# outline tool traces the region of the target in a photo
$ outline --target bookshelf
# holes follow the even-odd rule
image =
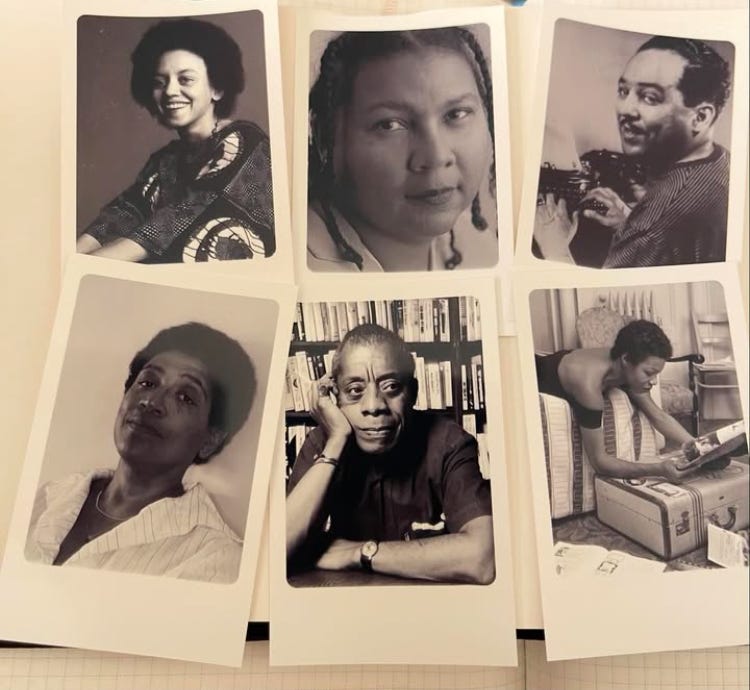
[[[397,333],[406,343],[415,361],[415,375],[420,386],[415,409],[450,417],[478,439],[480,466],[485,477],[489,476],[485,434],[486,420],[484,374],[482,358],[480,302],[470,295],[420,299],[311,302],[298,303],[291,336],[285,383],[286,464],[288,477],[302,442],[315,423],[309,412],[307,390],[311,382],[330,372],[334,352],[347,332],[361,323],[375,323]]]

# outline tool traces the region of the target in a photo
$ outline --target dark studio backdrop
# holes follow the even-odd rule
[[[83,16],[77,21],[77,235],[94,219],[102,207],[130,185],[151,154],[176,137],[176,133],[162,126],[142,107],[135,103],[130,94],[131,53],[147,29],[163,17],[113,17]],[[194,17],[220,26],[236,41],[241,50],[245,75],[245,89],[239,95],[231,118],[253,121],[268,133],[268,112],[263,15],[258,9],[250,11]]]

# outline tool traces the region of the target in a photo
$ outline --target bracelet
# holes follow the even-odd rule
[[[314,460],[313,465],[322,464],[327,464],[332,465],[335,469],[339,464],[339,459],[329,457],[323,454],[319,454]]]

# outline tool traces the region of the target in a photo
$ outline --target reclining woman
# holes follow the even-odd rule
[[[408,31],[344,32],[329,42],[321,58],[319,75],[310,92],[309,113],[307,262],[310,270],[325,272],[422,271],[495,266],[498,257],[497,216],[494,192],[494,139],[492,83],[487,60],[474,32],[466,27],[451,27]]]
[[[672,346],[667,336],[657,324],[644,320],[635,320],[626,325],[618,331],[613,348],[588,348],[573,350],[562,350],[548,356],[536,356],[536,367],[539,392],[554,395],[568,401],[580,427],[583,446],[594,471],[599,474],[622,478],[663,477],[672,481],[681,481],[690,471],[678,469],[676,458],[634,463],[616,457],[606,451],[602,423],[605,395],[611,389],[620,388],[626,391],[631,401],[644,413],[655,429],[669,441],[681,445],[695,439],[672,417],[657,406],[650,396],[650,391],[668,359],[672,357]]]
[[[148,110],[162,125],[177,132],[178,138],[154,153],[136,178],[135,183],[103,208],[97,218],[84,229],[77,241],[77,252],[122,260],[154,263],[241,259],[272,255],[275,248],[270,152],[267,135],[254,123],[228,119],[245,84],[241,52],[235,41],[220,27],[200,19],[163,20],[147,30],[132,54],[131,94],[136,102]]]
[[[114,423],[114,447],[118,460],[115,468],[76,473],[42,486],[37,493],[27,540],[26,556],[29,561],[218,582],[233,582],[237,578],[243,542],[224,521],[208,492],[198,482],[186,487],[182,481],[190,465],[208,463],[247,421],[256,387],[255,367],[243,347],[235,340],[204,324],[192,322],[161,330],[131,361],[124,392]]]

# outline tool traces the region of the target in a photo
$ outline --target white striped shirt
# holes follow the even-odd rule
[[[196,484],[179,497],[161,499],[146,506],[137,514],[84,545],[63,564],[133,573],[159,575],[205,581],[230,583],[237,579],[242,549],[242,541],[223,520],[209,495],[200,484]],[[92,481],[102,477],[112,477],[112,470],[99,470],[91,472],[74,474],[41,487],[38,491],[32,516],[26,548],[27,560],[49,564],[53,563],[62,542],[74,524],[89,492]]]

